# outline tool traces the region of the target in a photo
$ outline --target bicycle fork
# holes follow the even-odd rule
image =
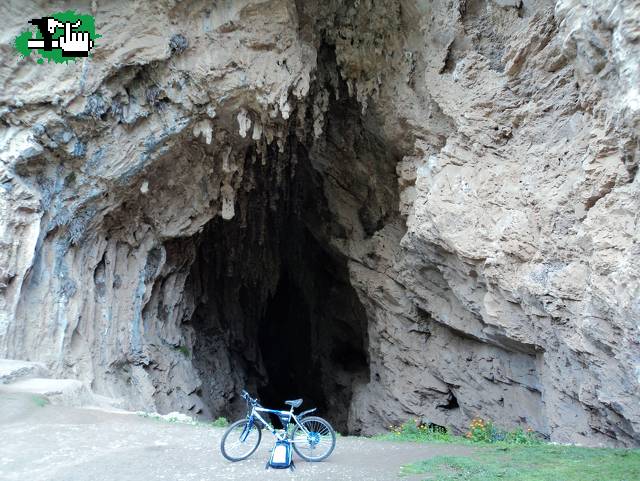
[[[242,433],[241,432],[240,441],[244,442],[250,433],[254,426],[254,416],[250,415],[248,418]]]

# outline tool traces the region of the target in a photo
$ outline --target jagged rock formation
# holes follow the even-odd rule
[[[129,407],[207,415],[237,413],[242,407],[236,393],[245,385],[273,403],[289,391],[313,398],[342,431],[370,433],[413,416],[462,430],[475,415],[492,418],[507,427],[526,424],[555,441],[633,445],[640,441],[640,274],[639,211],[640,8],[632,2],[562,0],[346,1],[310,2],[245,0],[236,2],[93,2],[91,12],[102,37],[92,58],[70,65],[43,65],[16,56],[9,45],[28,19],[50,13],[18,2],[3,6],[0,168],[0,356],[43,362],[55,374],[79,378],[99,394],[119,398]]]

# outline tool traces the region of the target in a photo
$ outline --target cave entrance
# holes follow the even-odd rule
[[[284,272],[275,293],[269,302],[265,315],[260,324],[258,342],[261,355],[268,378],[268,382],[262,384],[258,392],[261,401],[268,406],[279,407],[284,400],[301,397],[310,400],[324,401],[324,397],[318,381],[322,374],[311,354],[313,350],[311,326],[312,322],[309,303],[303,298],[303,293],[292,281],[288,273]]]
[[[232,220],[212,219],[198,239],[198,249],[190,277],[197,307],[191,319],[195,337],[193,362],[199,371],[203,382],[202,396],[214,415],[239,416],[246,407],[238,395],[243,388],[257,396],[266,407],[285,408],[284,400],[301,397],[305,400],[301,409],[317,408],[339,431],[347,432],[352,393],[357,383],[367,383],[369,375],[367,352],[367,317],[356,292],[350,282],[346,257],[330,245],[328,232],[336,227],[326,206],[321,180],[311,166],[303,146],[296,146],[296,163],[278,162],[276,151],[270,152],[270,162],[253,164],[254,188],[238,201],[238,213]]]
[[[306,116],[307,128],[300,130],[292,123],[288,137],[261,147],[246,144],[242,188],[236,189],[235,216],[227,221],[215,216],[198,236],[188,291],[195,299],[195,310],[189,318],[194,336],[193,363],[202,378],[201,396],[214,416],[238,417],[247,408],[238,393],[245,388],[269,407],[284,408],[285,399],[303,397],[303,409],[314,407],[341,432],[359,433],[356,394],[369,382],[370,368],[367,314],[351,281],[349,259],[375,264],[376,257],[349,249],[374,249],[366,244],[385,225],[400,222],[396,167],[401,155],[384,137],[374,112],[365,115],[344,82],[335,83],[337,68],[332,48],[322,50],[315,85],[319,91],[309,96],[329,102],[321,137],[315,137],[317,119]]]
[[[354,385],[368,380],[368,361],[366,351],[366,314],[348,280],[346,266],[326,252],[313,239],[306,239],[306,258],[286,263],[274,294],[269,300],[264,316],[260,321],[258,340],[261,357],[267,376],[258,387],[260,398],[267,406],[280,407],[285,399],[304,398],[302,409],[316,408],[340,430],[347,431],[348,413]]]

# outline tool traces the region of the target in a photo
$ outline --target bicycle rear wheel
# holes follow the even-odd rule
[[[297,424],[292,434],[293,446],[296,453],[302,458],[307,461],[316,462],[324,460],[331,454],[335,447],[336,441],[336,435],[331,425],[325,420],[319,417],[310,416],[304,418],[299,422],[304,427],[303,431]]]
[[[262,434],[260,428],[255,424],[247,425],[247,419],[242,419],[232,423],[223,435],[220,446],[222,455],[228,460],[233,462],[244,460],[254,453],[260,443]]]

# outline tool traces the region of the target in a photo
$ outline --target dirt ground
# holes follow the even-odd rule
[[[466,454],[469,448],[446,445],[431,445],[408,443],[398,443],[351,437],[339,437],[335,451],[327,460],[319,463],[308,463],[294,455],[296,470],[264,470],[272,443],[271,435],[266,432],[258,451],[248,460],[236,463],[227,462],[219,452],[219,443],[224,429],[205,426],[171,423],[130,414],[38,404],[32,396],[0,393],[0,478],[4,481],[133,481],[278,480],[282,479],[336,481],[348,480],[387,481],[398,479],[400,465],[442,454]],[[403,477],[406,481],[417,478]]]

